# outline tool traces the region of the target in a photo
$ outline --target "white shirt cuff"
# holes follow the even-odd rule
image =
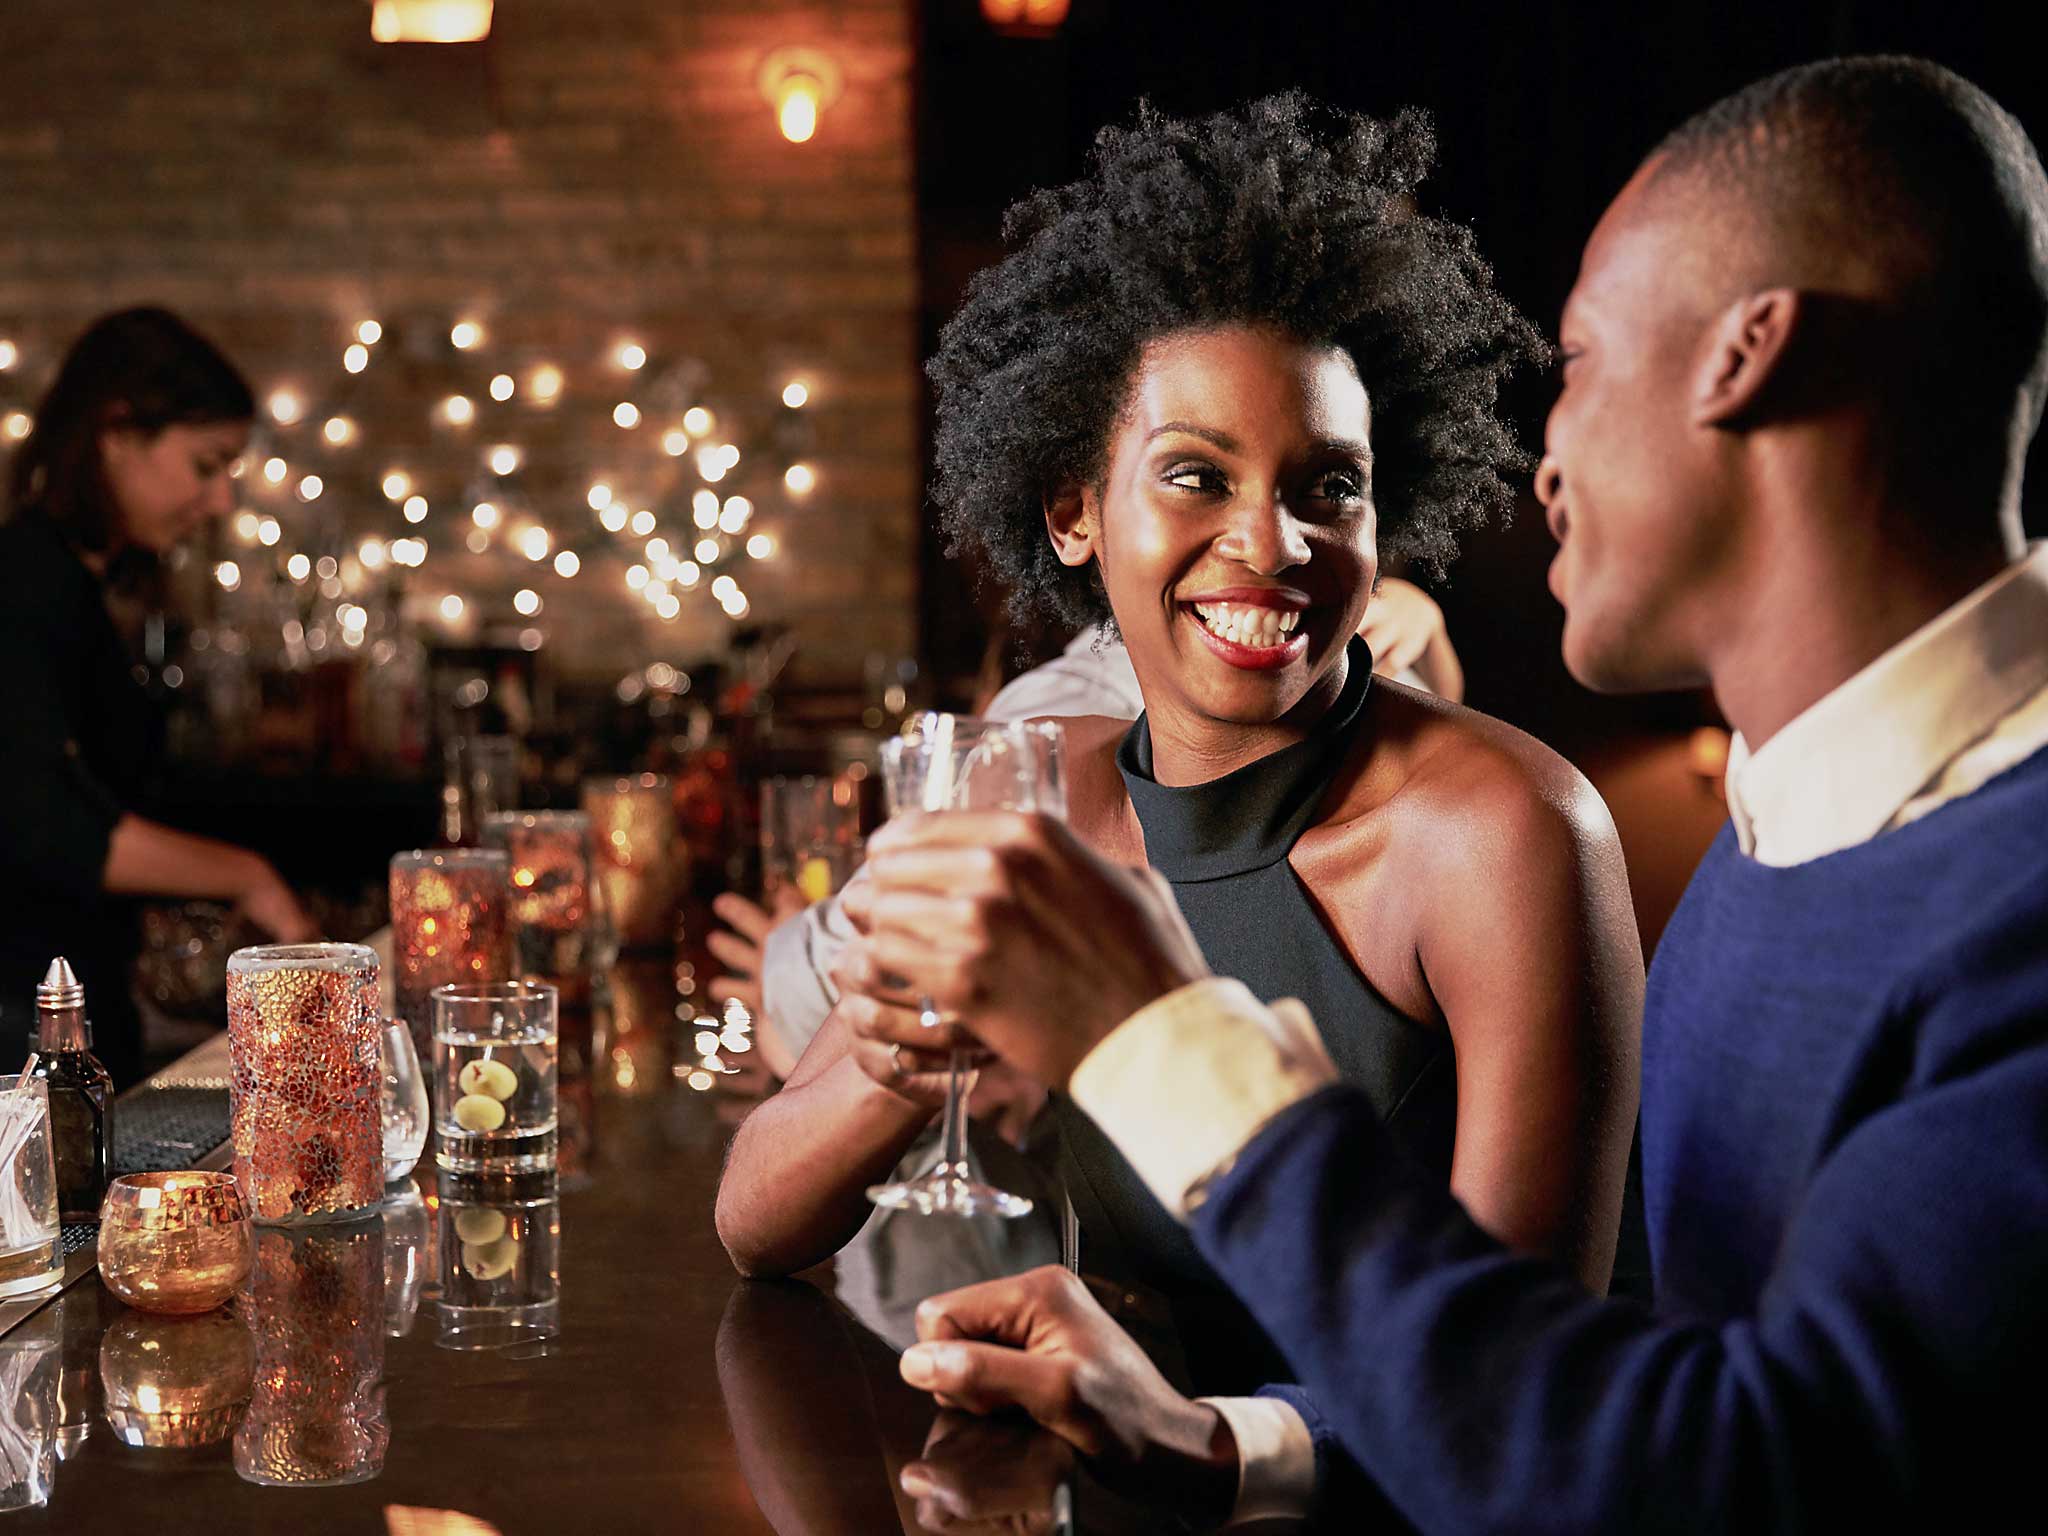
[[[1165,1208],[1182,1220],[1202,1202],[1208,1184],[1230,1167],[1245,1144],[1275,1115],[1338,1077],[1307,1010],[1292,998],[1262,1006],[1240,980],[1212,976],[1162,997],[1127,1019],[1084,1058],[1071,1076],[1070,1096],[1109,1136]]]
[[[1269,1519],[1305,1519],[1310,1512],[1315,1482],[1314,1445],[1305,1421],[1291,1405],[1275,1398],[1198,1398],[1214,1408],[1230,1427],[1237,1446],[1240,1470],[1239,1488],[1229,1525]]]

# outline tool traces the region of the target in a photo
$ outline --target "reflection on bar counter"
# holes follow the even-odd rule
[[[219,1310],[189,1318],[130,1312],[119,1317],[103,1334],[98,1359],[107,1422],[119,1441],[138,1448],[194,1448],[227,1440],[246,1413],[253,1389],[256,1353],[250,1329],[234,1312]]]
[[[450,1350],[480,1350],[554,1338],[560,1332],[560,1211],[556,1185],[550,1177],[517,1180],[452,1177],[441,1180],[437,1229],[439,1297],[436,1304],[437,1345]]]
[[[384,1359],[384,1265],[382,1224],[372,1220],[339,1227],[262,1231],[246,1300],[246,1314],[256,1347],[255,1390],[232,1447],[235,1470],[245,1481],[272,1486],[330,1486],[374,1478],[382,1469],[390,1438],[381,1381]]]

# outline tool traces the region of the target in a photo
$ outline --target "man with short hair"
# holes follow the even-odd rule
[[[1195,1237],[1301,1374],[1268,1443],[1250,1445],[1161,1382],[1071,1278],[1055,1270],[929,1300],[903,1375],[966,1408],[1017,1403],[1127,1477],[1202,1491],[1235,1470],[1239,1517],[1301,1508],[1312,1460],[1330,1490],[1355,1474],[1426,1532],[1919,1528],[2032,1496],[2048,1355],[2048,672],[2048,550],[2024,550],[2019,478],[2048,382],[2048,179],[2022,129],[1977,88],[1922,60],[1856,58],[1789,70],[1706,110],[1653,152],[1595,229],[1562,322],[1563,380],[1537,485],[1561,548],[1552,570],[1573,674],[1602,691],[1710,685],[1738,735],[1727,781],[1732,814],[1658,948],[1645,1007],[1642,1142],[1656,1309],[1590,1298],[1558,1267],[1508,1252],[1400,1160],[1364,1101],[1335,1081],[1312,1026],[1207,971],[1159,882],[1106,864],[1042,819],[954,814],[899,824],[874,839],[857,972],[882,994],[927,993],[1022,1070],[1072,1092]]]

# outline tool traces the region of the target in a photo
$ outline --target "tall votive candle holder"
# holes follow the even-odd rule
[[[511,896],[509,854],[502,848],[412,850],[394,855],[389,865],[389,881],[395,1011],[408,1027],[422,1060],[430,1053],[432,1016],[429,995],[435,986],[502,980],[507,963],[507,911]]]
[[[508,932],[513,977],[550,981],[569,993],[586,987],[591,958],[592,898],[590,817],[581,812],[544,811],[499,813],[485,819],[485,846],[506,852],[509,862]]]
[[[383,1196],[380,1025],[376,956],[362,945],[325,943],[244,948],[229,958],[227,982],[231,1063],[230,1102],[234,1173],[258,1223],[284,1224],[355,1219],[377,1205]]]
[[[645,774],[586,779],[582,791],[583,809],[589,818],[602,907],[622,948],[633,949],[672,945],[684,869],[671,780],[661,774]]]

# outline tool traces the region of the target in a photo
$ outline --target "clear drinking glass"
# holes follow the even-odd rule
[[[442,1180],[438,1210],[439,1296],[436,1304],[437,1346],[453,1350],[478,1350],[552,1338],[560,1332],[560,1212],[555,1182],[545,1177],[513,1181],[458,1178]]]
[[[0,1297],[23,1295],[46,1289],[61,1280],[63,1261],[46,1083],[38,1078],[24,1082],[17,1074],[0,1076]]]
[[[762,782],[760,793],[760,837],[763,901],[772,909],[781,890],[797,890],[807,904],[823,900],[843,886],[861,860],[858,786],[848,778],[773,776]]]
[[[952,810],[1010,810],[1064,816],[1063,731],[1054,721],[996,722],[943,714],[927,714],[883,746],[883,767],[891,814]],[[967,1139],[964,1053],[956,1049],[951,1056],[939,1159],[927,1173],[908,1181],[870,1187],[868,1197],[878,1205],[928,1215],[1017,1217],[1031,1212],[1032,1201],[979,1180],[971,1163]],[[927,999],[921,1022],[936,1027],[940,1017]]]
[[[381,1035],[381,1108],[384,1175],[388,1186],[408,1178],[423,1152],[430,1126],[428,1092],[409,1025],[403,1019],[385,1021]]]
[[[557,1117],[558,994],[554,985],[511,981],[436,988],[434,994],[434,1120],[439,1167],[457,1173],[527,1173],[552,1170],[556,1165]]]

